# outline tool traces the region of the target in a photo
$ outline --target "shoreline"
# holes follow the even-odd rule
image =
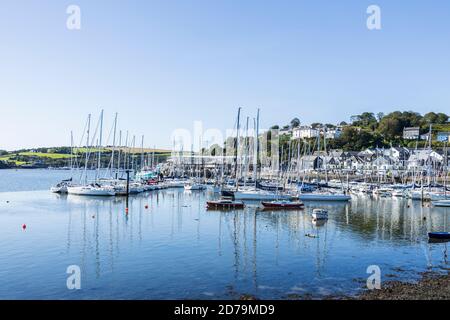
[[[362,292],[354,297],[337,297],[338,300],[450,300],[450,268],[442,268],[446,272],[431,271],[427,271],[419,273],[420,279],[414,282],[395,280],[389,281],[382,283],[382,288],[378,290],[370,290],[366,289]]]

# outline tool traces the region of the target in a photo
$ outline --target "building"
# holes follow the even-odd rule
[[[405,127],[403,130],[403,139],[410,140],[417,140],[420,136],[420,128],[418,127]]]
[[[439,132],[438,131],[436,140],[440,142],[450,142],[450,132]]]
[[[313,128],[309,126],[302,126],[293,129],[293,134],[292,138],[295,139],[296,139],[317,138],[319,135],[319,130]]]
[[[342,130],[339,128],[331,128],[333,129],[328,129],[325,131],[325,135],[326,139],[335,139],[339,138],[342,134]]]

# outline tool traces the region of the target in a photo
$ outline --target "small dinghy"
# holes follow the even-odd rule
[[[324,220],[328,219],[328,214],[327,210],[323,209],[314,209],[312,214],[312,218],[315,220]]]
[[[226,198],[222,198],[222,199],[215,201],[207,201],[207,209],[241,209],[245,206],[243,202],[241,201],[233,201],[232,199]]]
[[[298,201],[289,201],[283,200],[281,201],[276,201],[264,202],[263,200],[262,204],[264,208],[273,209],[302,209],[304,208],[304,204],[302,202]]]
[[[433,201],[432,204],[437,207],[450,207],[450,200],[441,200],[437,201]]]
[[[450,232],[429,232],[428,235],[430,239],[440,239],[438,240],[450,239]]]

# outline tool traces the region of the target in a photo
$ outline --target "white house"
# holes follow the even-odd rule
[[[319,136],[319,130],[313,128],[308,126],[302,126],[293,129],[293,134],[292,138],[295,139],[315,138]]]
[[[330,129],[326,129],[325,133],[325,137],[328,139],[336,139],[340,137],[342,133],[342,130],[339,128],[334,128]]]

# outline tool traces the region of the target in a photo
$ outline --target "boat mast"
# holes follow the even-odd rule
[[[110,174],[112,178],[113,175],[114,165],[114,156],[116,144],[116,136],[117,118],[118,114],[116,112],[115,114],[114,124],[113,137],[113,145],[111,159],[111,170]]]
[[[101,167],[101,157],[102,139],[103,121],[103,110],[101,110],[100,119],[100,131],[99,135],[98,152],[98,160],[96,176],[96,180],[97,180],[99,176],[99,172]]]
[[[237,124],[236,143],[235,163],[235,176],[236,190],[238,190],[239,181],[238,176],[238,161],[239,145],[240,134],[239,136],[240,126],[240,117],[241,107],[239,107],[238,110]]]
[[[144,166],[144,135],[142,135],[141,142],[141,158],[140,169],[142,170]]]
[[[70,161],[71,177],[73,174],[73,146],[74,142],[73,137],[73,131],[71,131],[71,148]]]
[[[253,162],[254,160],[253,167],[253,177],[255,185],[255,190],[257,186],[258,172],[258,166],[259,146],[259,118],[260,110],[258,107],[257,111],[256,124],[255,123],[256,130],[255,134],[254,147],[254,157]]]
[[[119,140],[118,147],[119,145],[118,156],[117,171],[116,173],[115,178],[116,180],[118,176],[118,172],[120,171],[121,160],[121,156],[122,150],[121,151],[122,143],[122,130],[120,130],[119,133]]]
[[[91,114],[89,114],[88,117],[87,134],[86,146],[85,155],[85,167],[84,171],[85,177],[85,184],[87,184],[87,170],[89,154],[88,155],[89,145],[90,125],[91,119]]]

